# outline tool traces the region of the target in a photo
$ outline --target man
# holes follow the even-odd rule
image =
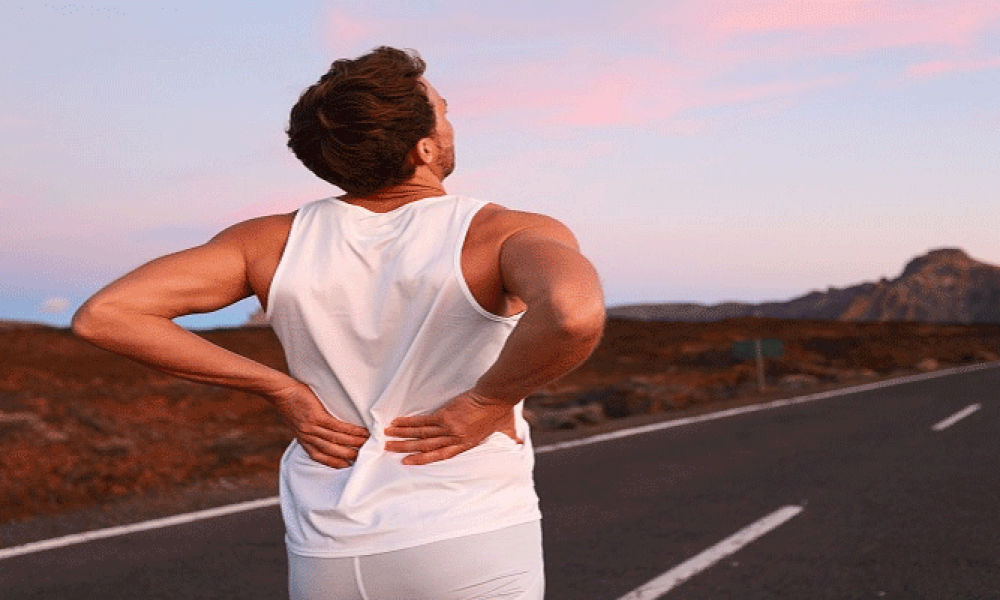
[[[454,140],[445,102],[423,75],[425,64],[415,53],[382,47],[354,60],[340,60],[302,96],[290,114],[289,147],[309,169],[347,194],[307,204],[294,213],[253,219],[228,228],[206,244],[152,261],[101,290],[74,315],[73,330],[93,343],[183,378],[256,393],[273,403],[296,433],[281,463],[281,488],[293,599],[542,598],[544,586],[538,508],[531,478],[533,456],[521,401],[527,394],[571,370],[593,352],[603,328],[604,308],[598,277],[567,228],[553,219],[447,193],[441,183],[454,169]],[[219,309],[251,295],[258,297],[286,353],[290,376],[225,350],[173,324],[173,317]]]

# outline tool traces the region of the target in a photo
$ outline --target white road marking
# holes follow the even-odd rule
[[[76,534],[0,549],[0,560],[37,552],[143,531],[168,527],[200,520],[207,519],[277,505],[279,500],[277,496],[224,506],[148,521]]]
[[[949,427],[964,418],[979,410],[982,406],[979,404],[972,404],[951,416],[934,425],[932,428],[935,431],[941,431]]]
[[[643,426],[619,430],[570,441],[556,443],[536,448],[534,453],[538,454],[613,440],[656,431],[748,413],[772,409],[866,391],[950,375],[1000,367],[1000,362],[992,362],[947,369],[926,373],[822,392],[755,405],[751,405],[690,417],[655,423]]]
[[[588,445],[650,432],[757,411],[770,409],[818,400],[949,375],[1000,367],[1000,362],[991,362],[946,369],[917,375],[909,376],[798,397],[743,407],[692,417],[663,422],[591,436],[586,438],[536,447],[534,451],[538,454],[574,447]],[[0,548],[0,560],[13,557],[136,532],[168,527],[176,525],[279,504],[279,498],[275,496],[252,501],[128,525],[70,535],[7,548]]]
[[[661,597],[675,587],[724,558],[736,552],[753,541],[781,525],[801,512],[804,508],[797,506],[786,506],[750,525],[629,593],[618,600],[653,600]]]

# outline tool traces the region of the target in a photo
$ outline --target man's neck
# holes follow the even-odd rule
[[[447,193],[440,181],[434,180],[430,181],[413,178],[407,181],[384,189],[367,196],[361,197],[348,194],[341,196],[340,200],[359,206],[373,212],[381,213],[390,211],[405,205],[425,198],[442,196]]]

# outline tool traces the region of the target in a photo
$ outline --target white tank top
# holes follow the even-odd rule
[[[495,360],[518,318],[493,315],[479,306],[469,290],[461,270],[461,250],[472,218],[487,203],[458,195],[422,199],[386,213],[377,213],[331,198],[304,205],[296,214],[284,252],[270,287],[267,316],[284,349],[291,376],[309,385],[334,417],[368,428],[370,435],[353,466],[337,470],[313,461],[295,440],[282,457],[280,469],[281,505],[289,550],[303,556],[338,557],[385,552],[533,521],[541,518],[532,478],[534,459],[522,402],[515,407],[516,429],[523,445],[498,431],[476,447],[447,460],[420,466],[402,465],[403,454],[386,452],[384,428],[396,417],[430,412],[472,386]]]

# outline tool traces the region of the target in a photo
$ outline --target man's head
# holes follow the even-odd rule
[[[366,196],[384,188],[401,183],[413,175],[416,166],[411,153],[420,141],[427,139],[440,148],[431,166],[442,180],[455,166],[450,124],[443,117],[443,101],[423,78],[425,63],[416,52],[380,47],[358,58],[337,60],[320,80],[304,92],[292,110],[288,130],[290,149],[314,174],[356,196]]]

